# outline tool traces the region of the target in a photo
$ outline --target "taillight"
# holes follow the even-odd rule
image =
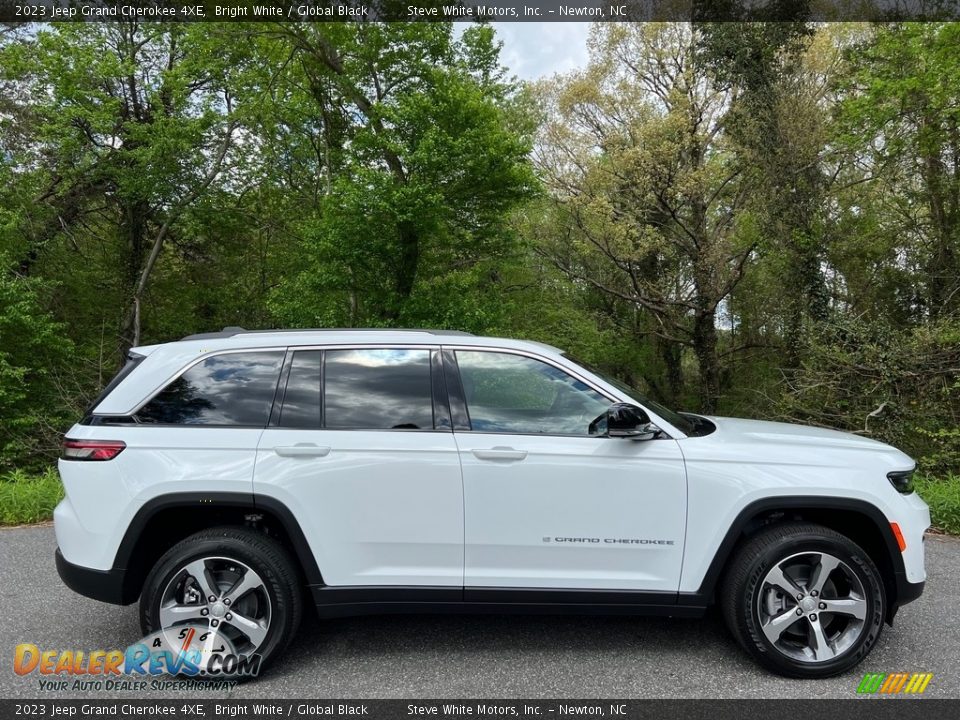
[[[105,461],[115,458],[126,446],[123,441],[99,440],[77,440],[68,438],[64,440],[61,458],[71,460]]]

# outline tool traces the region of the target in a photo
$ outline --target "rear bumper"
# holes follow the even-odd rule
[[[120,568],[115,568],[108,570],[97,570],[74,564],[66,560],[58,547],[55,553],[55,560],[58,573],[64,584],[72,590],[89,598],[113,604],[125,605],[135,602],[140,593],[129,586],[127,570]]]

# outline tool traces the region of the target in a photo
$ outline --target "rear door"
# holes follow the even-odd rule
[[[259,444],[254,480],[255,494],[276,497],[296,515],[328,586],[414,586],[461,587],[463,578],[463,503],[460,465],[450,422],[437,347],[389,347],[290,348],[275,410]]]

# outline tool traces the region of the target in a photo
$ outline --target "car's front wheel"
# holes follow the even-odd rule
[[[141,628],[146,635],[162,634],[173,644],[187,643],[203,653],[220,652],[245,656],[260,655],[262,666],[286,647],[300,623],[301,601],[297,571],[288,554],[280,544],[262,534],[245,528],[224,527],[199,532],[176,544],[161,557],[146,579],[140,602]]]
[[[783,675],[807,678],[826,677],[844,672],[858,663],[869,653],[881,634],[885,609],[884,587],[876,566],[864,550],[848,538],[828,528],[808,523],[790,523],[770,527],[747,540],[738,551],[726,573],[720,591],[724,617],[729,628],[740,644],[764,667]]]

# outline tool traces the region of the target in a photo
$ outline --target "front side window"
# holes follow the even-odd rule
[[[137,413],[137,421],[144,423],[167,424],[265,427],[268,420],[284,353],[276,351],[227,353],[211,356],[191,367],[168,385]]]
[[[479,432],[529,433],[588,436],[590,423],[605,412],[612,402],[579,380],[550,364],[528,357],[506,353],[482,351],[457,351],[456,355],[472,430]]]
[[[398,429],[421,430],[434,428],[431,377],[430,351],[415,349],[352,349],[348,350],[327,350],[325,354],[323,399],[325,427],[329,429]]]

